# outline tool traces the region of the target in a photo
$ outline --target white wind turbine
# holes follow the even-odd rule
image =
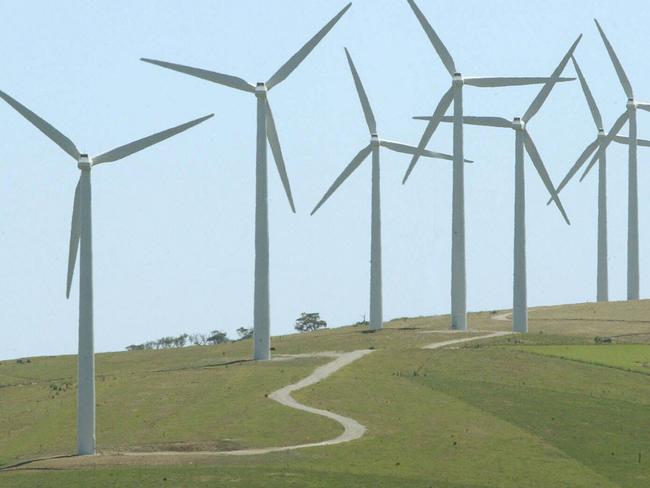
[[[637,154],[638,139],[637,134],[637,107],[650,112],[650,103],[637,101],[634,97],[633,90],[628,78],[612,46],[598,22],[594,20],[627,98],[626,111],[618,118],[605,138],[600,143],[600,153],[613,141],[627,120],[629,124],[627,141],[629,150],[628,155],[628,224],[627,247],[627,300],[638,300],[640,283],[639,266],[639,240]],[[591,169],[599,158],[597,153],[592,159],[582,176],[581,181]]]
[[[598,163],[598,212],[597,239],[597,277],[596,290],[597,302],[609,301],[608,288],[608,266],[607,261],[608,255],[607,208],[607,186],[606,171],[607,167],[605,142],[607,137],[603,128],[602,116],[594,99],[592,93],[575,57],[572,58],[575,70],[579,78],[582,89],[597,130],[597,137],[585,149],[558,186],[558,195],[578,171],[593,154]],[[612,140],[622,144],[630,144],[629,138],[624,136],[614,136]],[[644,146],[650,146],[650,141],[637,140],[637,145]]]
[[[81,455],[91,455],[95,453],[95,388],[94,355],[93,294],[91,174],[91,168],[99,164],[117,161],[182,132],[212,117],[213,113],[203,117],[149,136],[116,148],[95,157],[80,152],[72,141],[51,125],[20,103],[5,93],[0,91],[0,97],[5,101],[75,160],[81,172],[75,192],[71,226],[67,279],[66,295],[69,299],[73,275],[78,251],[80,251],[79,308],[78,380],[77,441],[77,452]]]
[[[370,290],[370,317],[369,330],[380,330],[383,326],[382,297],[382,268],[381,235],[380,160],[380,146],[401,153],[412,154],[416,153],[416,148],[397,142],[380,139],[378,135],[376,122],[366,93],[354,64],[346,48],[345,51],[356,89],[370,133],[370,143],[362,149],[336,179],[310,214],[313,215],[330,197],[347,178],[359,167],[368,156],[372,153],[371,228],[371,257]],[[425,150],[423,156],[440,159],[453,160],[453,156]]]
[[[414,0],[407,0],[442,62],[452,78],[452,86],[443,96],[437,106],[420,140],[417,153],[414,155],[403,179],[405,183],[450,105],[454,102],[453,139],[453,152],[454,156],[453,171],[452,214],[452,258],[451,281],[451,328],[455,330],[467,330],[465,237],[463,127],[463,85],[479,87],[504,87],[546,83],[549,78],[534,77],[464,77],[457,70],[452,57],[449,52],[416,4]]]
[[[484,117],[464,116],[462,120],[464,124],[504,128],[509,128],[515,130],[515,179],[514,224],[513,294],[513,332],[528,332],[527,302],[526,256],[525,233],[526,228],[525,215],[525,188],[524,165],[524,151],[527,152],[542,181],[552,197],[566,222],[570,223],[538,151],[527,129],[528,124],[541,108],[564,69],[582,36],[579,36],[538,94],[522,117],[515,117],[512,121],[499,117]],[[454,122],[454,117],[442,117],[442,122]],[[415,117],[420,120],[430,120],[430,117]]]
[[[333,27],[350,7],[350,2],[265,82],[259,82],[255,86],[238,77],[197,68],[145,58],[140,60],[229,87],[255,94],[257,101],[257,132],[256,177],[255,234],[254,326],[254,360],[270,360],[270,310],[269,287],[269,251],[267,163],[267,138],[271,148],[278,171],[292,210],[295,214],[295,207],[275,124],[268,100],[267,92],[288,77]]]

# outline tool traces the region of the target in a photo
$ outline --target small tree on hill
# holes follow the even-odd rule
[[[219,344],[223,343],[228,342],[227,334],[224,332],[217,330],[213,330],[209,335],[206,340],[208,344]]]
[[[239,327],[236,331],[239,337],[239,340],[250,339],[253,335],[253,328]]]
[[[327,322],[321,319],[319,313],[301,313],[301,316],[297,319],[294,327],[296,331],[303,332],[308,332],[317,330],[323,328],[327,327]]]

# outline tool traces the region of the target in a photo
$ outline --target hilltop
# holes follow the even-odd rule
[[[481,335],[489,331],[507,331],[510,325],[499,311],[470,314],[471,333],[462,334],[447,332],[448,316],[394,319],[378,334],[353,326],[273,338],[275,356],[301,354],[305,356],[263,363],[250,362],[251,341],[179,349],[109,353],[97,355],[97,444],[102,455],[89,458],[67,457],[41,460],[0,472],[0,486],[143,486],[341,487],[424,486],[459,488],[559,486],[584,487],[637,487],[650,485],[650,436],[648,418],[650,400],[650,301],[571,305],[530,309],[530,334],[479,339],[434,350],[423,349],[424,345]],[[30,460],[73,454],[75,443],[76,360],[73,355],[0,362],[0,464],[7,466]],[[208,453],[311,443],[336,438],[344,431],[340,424],[328,418],[289,408],[267,397],[272,392],[311,375],[315,368],[332,362],[332,358],[308,354],[326,351],[373,350],[323,381],[295,392],[292,396],[301,403],[351,418],[368,428],[362,438],[343,444],[248,456],[215,455]]]

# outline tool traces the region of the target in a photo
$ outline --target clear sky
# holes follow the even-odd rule
[[[93,174],[96,349],[102,352],[166,335],[222,329],[232,335],[239,326],[252,326],[255,123],[255,96],[139,62],[140,57],[151,57],[237,75],[251,82],[265,80],[345,4],[345,0],[77,1],[4,2],[0,87],[56,126],[91,155],[214,111],[211,121],[126,160],[97,167]],[[381,137],[416,144],[425,126],[409,117],[430,114],[451,81],[405,0],[355,0],[351,9],[310,56],[286,81],[269,93],[298,210],[292,215],[273,164],[269,158],[272,334],[289,333],[299,312],[316,311],[332,326],[348,324],[366,316],[369,302],[370,163],[369,159],[312,218],[308,214],[340,171],[369,139],[342,47],[349,47],[374,109]],[[2,102],[0,160],[0,358],[77,352],[77,276],[70,301],[65,299],[66,262],[72,199],[79,172],[73,160]],[[626,99],[592,20],[597,16],[618,53],[640,100],[647,96],[650,62],[647,57],[649,4],[643,0],[610,1],[420,0],[419,4],[465,75],[549,75],[580,31],[585,35],[576,52],[608,127],[624,109]],[[382,152],[382,198],[385,318],[448,313],[450,296],[451,167],[448,162],[421,160],[406,185],[400,185],[409,157]],[[470,310],[510,308],[512,297],[514,133],[504,129],[466,128],[465,154],[478,162],[466,170],[466,204],[468,305]],[[538,305],[589,301],[595,298],[596,242],[596,172],[581,184],[571,183],[561,195],[573,224],[567,227],[556,208],[546,206],[547,193],[529,161],[526,175],[529,304]],[[558,85],[529,128],[556,185],[596,132],[578,83]],[[627,175],[626,148],[618,145],[609,151],[610,297],[622,300],[625,295]],[[465,89],[466,115],[521,116],[539,88]],[[650,153],[639,149],[641,296],[650,289],[649,216]],[[429,148],[451,153],[451,132],[439,129]],[[649,114],[639,113],[639,136],[650,138]]]

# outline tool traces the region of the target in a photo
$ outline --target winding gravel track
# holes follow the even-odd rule
[[[512,311],[509,311],[497,314],[496,314],[491,317],[492,320],[501,321],[511,321],[512,319]]]
[[[496,331],[498,332],[493,332],[483,335],[451,340],[447,341],[432,343],[422,347],[424,349],[437,349],[456,344],[490,338],[495,337],[506,336],[514,333],[510,331]]]
[[[203,454],[238,456],[257,455],[301,449],[339,444],[356,440],[364,435],[366,427],[355,420],[335,413],[301,404],[291,396],[293,392],[315,384],[327,378],[342,368],[373,352],[373,350],[357,350],[351,352],[341,353],[327,352],[286,356],[279,356],[273,360],[282,361],[296,358],[315,357],[334,357],[334,360],[315,369],[313,373],[300,381],[277,390],[267,396],[268,398],[288,407],[329,418],[336,421],[343,426],[344,430],[338,437],[328,440],[318,442],[286,446],[225,451],[194,451],[186,452],[170,451],[148,452],[144,453],[138,452],[120,452],[121,455],[130,456],[205,455]]]
[[[356,420],[329,411],[308,406],[300,403],[291,396],[293,392],[318,383],[329,377],[334,373],[369,354],[374,351],[366,349],[343,353],[326,352],[275,357],[273,361],[283,361],[296,358],[317,357],[332,357],[334,360],[315,369],[312,374],[297,382],[279,389],[268,395],[268,398],[285,406],[317,415],[332,419],[343,426],[344,430],[338,437],[324,441],[286,446],[225,451],[198,451],[116,452],[103,452],[99,456],[67,457],[60,457],[27,461],[19,464],[29,469],[28,465],[38,462],[63,467],[69,462],[75,466],[82,464],[86,461],[92,464],[94,459],[107,458],[113,458],[117,464],[119,459],[131,458],[212,456],[238,456],[261,455],[270,453],[341,444],[361,438],[365,433],[367,428]],[[468,337],[432,343],[422,347],[431,350],[462,343],[513,334],[509,331],[501,331],[488,333],[478,336]],[[4,467],[3,470],[16,469],[19,465]],[[508,320],[505,318],[492,317],[496,320]]]
[[[293,392],[315,384],[327,378],[342,368],[373,352],[366,349],[343,353],[327,352],[276,357],[274,360],[281,361],[297,358],[314,357],[334,357],[334,360],[315,369],[312,374],[296,383],[284,387],[269,394],[268,398],[288,407],[329,418],[336,421],[343,426],[344,432],[335,438],[318,442],[286,446],[225,451],[195,451],[187,452],[167,451],[142,453],[138,452],[125,452],[119,453],[126,456],[172,456],[205,454],[227,456],[238,456],[257,455],[315,447],[327,446],[345,443],[361,438],[367,430],[365,426],[353,419],[329,411],[308,406],[300,403],[291,396]],[[508,331],[499,331],[477,336],[456,339],[428,344],[423,349],[437,349],[456,344],[512,334]]]

